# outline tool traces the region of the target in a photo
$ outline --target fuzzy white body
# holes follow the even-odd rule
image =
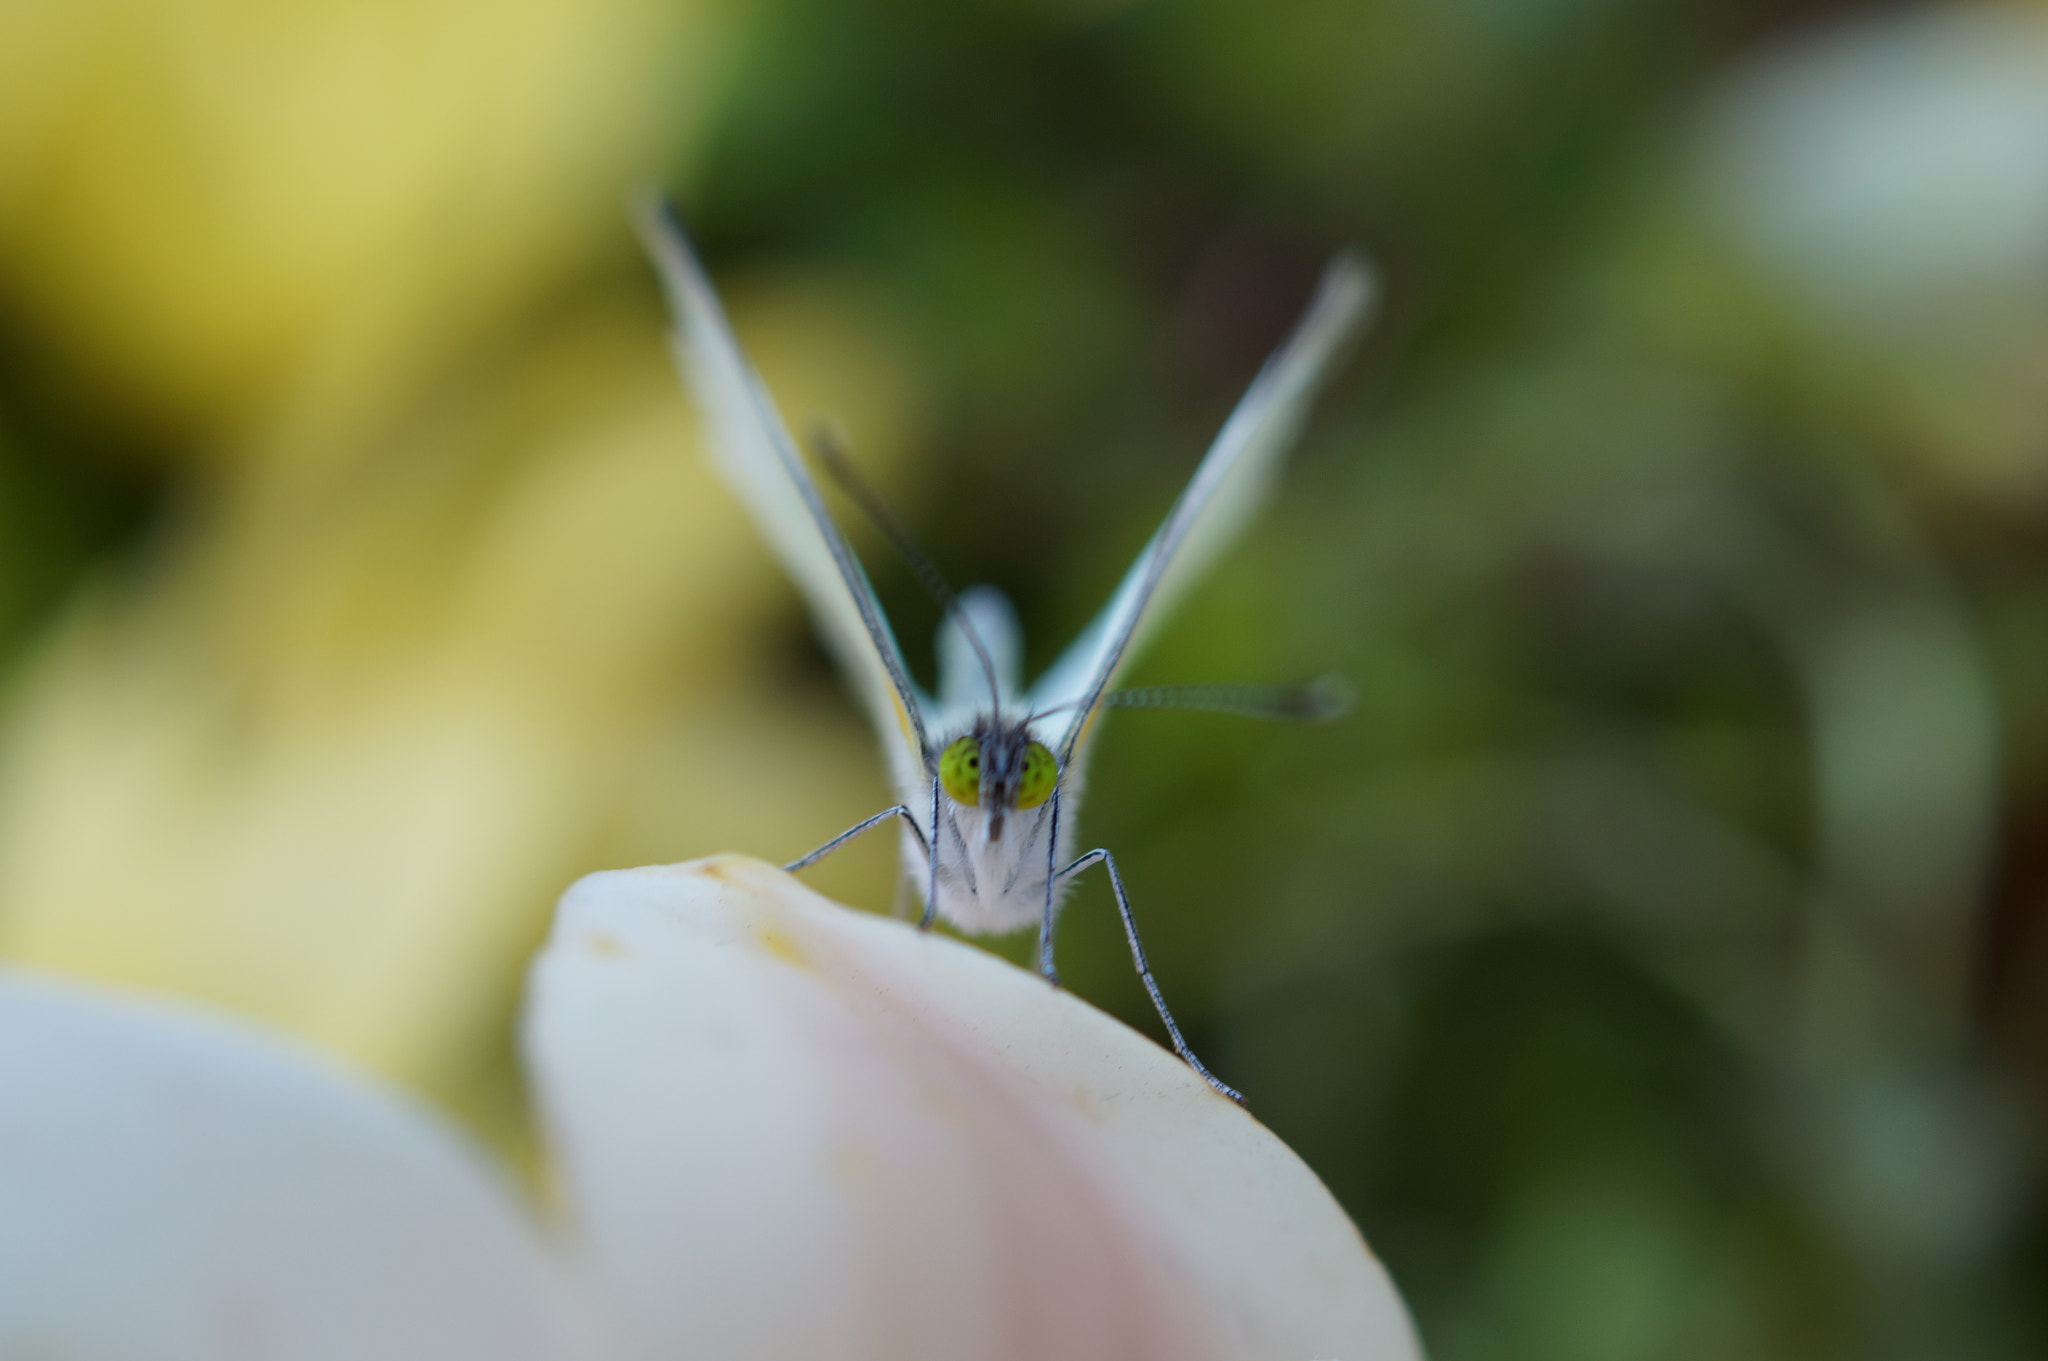
[[[1046,881],[1049,865],[1055,874],[1073,859],[1075,820],[1069,813],[1078,803],[1078,792],[1062,774],[1059,795],[1031,809],[1010,809],[1001,814],[1000,835],[990,835],[997,821],[991,809],[958,803],[941,789],[938,795],[938,916],[971,934],[1000,934],[1042,924],[1046,908]],[[902,863],[920,902],[930,890],[930,866],[922,842],[905,827],[902,834]],[[926,837],[932,833],[932,783],[917,792],[905,791],[905,806],[913,810]],[[1055,878],[1052,905],[1056,912],[1066,884]],[[961,733],[950,733],[940,738],[941,747]],[[1060,808],[1056,837],[1054,808]]]
[[[998,835],[993,807],[959,803],[941,788],[937,796],[938,916],[969,934],[1002,934],[1043,923],[1048,859],[1056,872],[1072,861],[1081,783],[1080,772],[1071,765],[1059,775],[1058,794],[1032,809],[1004,809]],[[933,714],[932,750],[943,751],[954,739],[1020,723],[1026,738],[1051,747],[1063,737],[1064,724],[1025,722],[1029,702],[1020,694],[1023,644],[1018,616],[1003,592],[983,584],[964,591],[940,626],[935,646],[940,688]],[[922,843],[904,827],[902,864],[920,904],[931,889],[930,866]],[[928,768],[920,785],[904,782],[898,792],[927,838],[933,833],[933,771]],[[1057,841],[1048,857],[1048,839],[1053,836],[1055,806],[1059,807]],[[1056,911],[1065,886],[1056,880],[1053,899]]]

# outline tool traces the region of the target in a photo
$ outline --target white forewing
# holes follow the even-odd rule
[[[1029,693],[1032,711],[1059,709],[1047,743],[1060,757],[1064,777],[1077,775],[1094,706],[1147,630],[1222,551],[1266,498],[1281,457],[1292,443],[1334,359],[1364,323],[1375,297],[1375,280],[1362,261],[1342,255],[1327,268],[1311,304],[1291,335],[1255,378],[1162,525],[1128,571],[1108,605]]]
[[[745,505],[806,598],[831,651],[853,681],[887,751],[894,781],[909,803],[926,784],[927,726],[934,706],[913,686],[896,640],[860,564],[830,518],[818,490],[763,383],[738,345],[719,301],[685,237],[658,201],[649,199],[636,204],[636,224],[659,270],[675,321],[673,340],[679,366],[705,417],[714,464]]]

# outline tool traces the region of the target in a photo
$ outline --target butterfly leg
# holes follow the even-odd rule
[[[1055,870],[1059,827],[1060,793],[1056,787],[1051,797],[1050,824],[1047,837],[1046,892],[1039,942],[1039,970],[1045,979],[1056,986],[1059,982],[1054,963],[1053,942],[1055,923],[1057,876]]]
[[[1099,848],[1082,855],[1060,872],[1061,880],[1073,875],[1099,860],[1107,870],[1137,972],[1171,1039],[1174,1050],[1185,1062],[1217,1091],[1240,1105],[1245,1104],[1242,1094],[1221,1081],[1202,1064],[1186,1043],[1165,1002],[1148,964],[1122,882],[1113,857],[1107,849]]]
[[[925,908],[918,925],[919,932],[929,931],[935,918],[938,886],[937,847],[939,843],[940,789],[939,780],[935,775],[932,782],[931,832],[927,840],[920,832],[920,838],[925,843],[929,873],[928,893]]]
[[[812,864],[840,846],[892,817],[901,817],[922,844],[924,840],[923,830],[906,806],[899,804],[874,815],[836,836],[799,859],[782,866],[785,872],[793,873]]]

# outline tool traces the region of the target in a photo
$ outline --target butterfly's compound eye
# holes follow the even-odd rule
[[[955,802],[968,806],[976,806],[979,802],[981,771],[981,754],[979,740],[970,736],[960,738],[949,745],[942,754],[939,763],[939,776],[942,788]]]
[[[1040,743],[1032,742],[1027,745],[1017,787],[1016,806],[1020,809],[1034,808],[1045,802],[1057,784],[1058,772],[1057,762],[1050,751]]]

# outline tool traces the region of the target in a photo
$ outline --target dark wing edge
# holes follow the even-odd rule
[[[762,380],[742,351],[716,294],[672,208],[660,195],[647,191],[630,200],[630,215],[661,279],[674,322],[671,340],[677,364],[704,417],[713,464],[749,511],[778,558],[797,583],[830,650],[852,680],[883,742],[898,789],[911,795],[928,779],[929,751],[925,702],[911,680],[899,647],[862,566],[829,515],[821,495]]]
[[[1069,715],[1055,745],[1063,769],[1070,767],[1116,674],[1133,653],[1140,636],[1217,557],[1268,497],[1281,459],[1297,438],[1315,397],[1340,356],[1361,331],[1377,298],[1377,278],[1363,258],[1347,252],[1330,261],[1300,321],[1255,377],[1158,530],[1126,574],[1107,607],[1030,692],[1033,711],[1060,710]]]

